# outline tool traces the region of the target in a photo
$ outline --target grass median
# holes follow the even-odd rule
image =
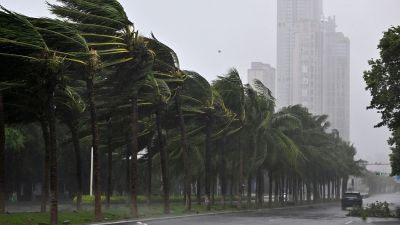
[[[0,215],[0,225],[44,225],[49,223],[49,213],[13,213]],[[59,224],[70,224],[72,225],[93,223],[95,220],[93,210],[76,212],[66,211],[60,211],[58,221]],[[188,212],[185,209],[182,203],[171,203],[171,213],[168,215],[176,216],[212,212],[220,212],[224,209],[220,206],[213,206],[209,212],[204,205],[192,205],[192,211]],[[103,222],[131,219],[128,207],[118,206],[116,207],[111,205],[110,209],[104,209],[103,214]],[[167,215],[163,213],[163,205],[157,203],[150,206],[144,205],[139,205],[139,210],[140,218],[151,218],[165,216]],[[226,210],[236,210],[236,207],[226,207]]]

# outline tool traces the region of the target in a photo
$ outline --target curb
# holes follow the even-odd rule
[[[137,219],[123,220],[111,222],[106,222],[96,223],[84,224],[87,225],[125,225],[130,223],[145,222],[163,220],[167,220],[185,218],[195,217],[208,216],[218,215],[229,214],[236,214],[252,212],[270,211],[275,210],[291,209],[298,208],[306,208],[316,206],[320,206],[334,203],[332,202],[328,202],[330,203],[320,203],[295,206],[272,208],[251,209],[231,211],[225,211],[210,213],[205,213],[193,214],[178,216],[173,216],[157,217],[149,218]]]

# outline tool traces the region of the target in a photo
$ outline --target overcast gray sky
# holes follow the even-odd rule
[[[178,53],[182,68],[197,71],[210,80],[225,72],[231,67],[235,67],[239,70],[244,81],[247,81],[247,71],[251,61],[262,61],[276,67],[276,0],[121,0],[129,16],[141,33],[147,35],[154,31],[156,37],[170,46]],[[365,84],[362,78],[363,71],[368,69],[367,60],[378,57],[377,44],[383,32],[393,25],[400,25],[400,0],[324,0],[324,11],[326,16],[336,16],[338,30],[344,33],[351,41],[351,140],[355,145],[361,158],[371,161],[377,161],[388,160],[389,148],[386,142],[390,135],[386,128],[372,128],[379,120],[379,115],[374,111],[365,109],[370,100],[370,94],[364,90]],[[0,4],[10,9],[32,16],[50,16],[43,0],[0,0]]]

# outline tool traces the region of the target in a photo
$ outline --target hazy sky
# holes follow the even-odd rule
[[[153,31],[157,38],[172,47],[178,54],[182,68],[197,71],[210,80],[225,72],[231,67],[235,67],[239,70],[244,81],[247,81],[247,71],[251,61],[262,61],[276,67],[276,0],[147,0],[121,0],[129,16],[141,33],[147,35]],[[343,32],[351,41],[351,130],[351,140],[355,145],[361,158],[372,161],[378,161],[387,160],[390,151],[386,141],[390,135],[386,128],[372,128],[379,120],[379,115],[374,111],[365,109],[370,100],[370,94],[364,90],[365,84],[362,78],[363,71],[368,69],[367,60],[378,57],[377,44],[383,32],[393,25],[400,25],[400,0],[324,0],[324,16],[335,16],[339,31]],[[43,0],[0,0],[0,4],[10,9],[32,16],[50,16],[47,10]]]

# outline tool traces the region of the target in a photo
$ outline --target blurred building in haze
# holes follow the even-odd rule
[[[251,67],[252,68],[248,69],[248,80],[249,84],[253,85],[254,84],[254,80],[256,79],[262,82],[271,92],[273,97],[276,97],[276,75],[275,68],[271,67],[269,64],[265,64],[261,62],[253,62],[251,63]]]
[[[349,141],[349,93],[350,71],[349,67],[350,59],[350,40],[341,33],[336,31],[336,24],[334,18],[324,18],[322,0],[277,0],[278,9],[277,28],[277,93],[276,95],[278,108],[290,105],[300,104],[308,108],[311,113],[316,114],[327,114],[332,129],[337,129],[342,138]]]

